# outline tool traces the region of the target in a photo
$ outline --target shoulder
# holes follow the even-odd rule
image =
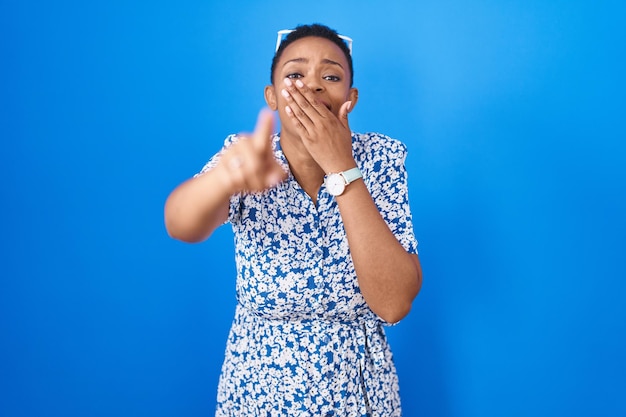
[[[203,167],[200,172],[197,173],[193,176],[196,177],[205,173],[216,166],[221,157],[223,153],[227,148],[235,143],[239,139],[237,134],[230,134],[225,138],[221,149],[210,158]]]
[[[353,147],[356,153],[363,153],[372,156],[391,158],[403,158],[406,156],[407,148],[405,144],[401,141],[384,134],[372,132],[364,133],[358,133],[352,132],[353,142]]]
[[[224,148],[226,148],[237,142],[239,139],[239,135],[235,134],[229,134],[224,140]]]

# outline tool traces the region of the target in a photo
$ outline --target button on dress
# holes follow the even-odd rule
[[[373,313],[361,295],[340,213],[335,200],[322,184],[315,204],[290,173],[286,180],[274,188],[258,193],[239,194],[231,197],[228,220],[232,226],[235,242],[237,307],[228,339],[218,389],[216,416],[346,416],[401,416],[398,380],[392,356],[383,328],[387,323]],[[352,133],[353,154],[369,191],[382,216],[398,240],[409,253],[417,253],[417,242],[414,235],[408,197],[407,178],[405,167],[406,147],[399,141],[377,133]],[[275,157],[287,172],[290,168],[281,149],[279,135],[274,135],[272,141]],[[220,151],[205,165],[200,175],[215,166],[220,156]],[[235,134],[225,140],[225,148],[239,139]]]

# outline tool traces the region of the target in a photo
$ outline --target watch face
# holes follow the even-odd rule
[[[345,188],[345,182],[343,177],[340,174],[334,173],[327,176],[326,181],[326,186],[330,195],[337,196],[342,194]]]

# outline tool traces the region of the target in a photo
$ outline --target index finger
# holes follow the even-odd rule
[[[273,133],[274,123],[274,117],[273,113],[266,108],[260,111],[257,121],[253,136],[253,141],[257,149],[263,149],[271,144],[271,137]]]
[[[289,91],[294,100],[300,107],[304,111],[311,117],[313,115],[306,111],[309,106],[322,117],[326,117],[328,113],[331,113],[328,107],[328,103],[321,101],[311,88],[299,79],[298,78],[295,82],[290,84]]]

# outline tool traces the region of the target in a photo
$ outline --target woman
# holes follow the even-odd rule
[[[315,415],[352,416],[395,416],[401,414],[397,376],[382,325],[399,322],[408,312],[421,286],[421,272],[409,209],[404,161],[407,152],[403,143],[379,134],[352,134],[347,117],[358,102],[358,90],[352,87],[353,75],[350,40],[323,25],[297,26],[278,46],[272,63],[271,84],[265,88],[266,104],[281,117],[281,133],[273,135],[273,115],[262,110],[253,135],[229,135],[223,149],[209,161],[200,174],[178,186],[169,196],[165,208],[165,223],[171,237],[188,242],[203,242],[219,225],[230,221],[235,235],[237,272],[237,308],[228,340],[218,391],[217,416]]]

